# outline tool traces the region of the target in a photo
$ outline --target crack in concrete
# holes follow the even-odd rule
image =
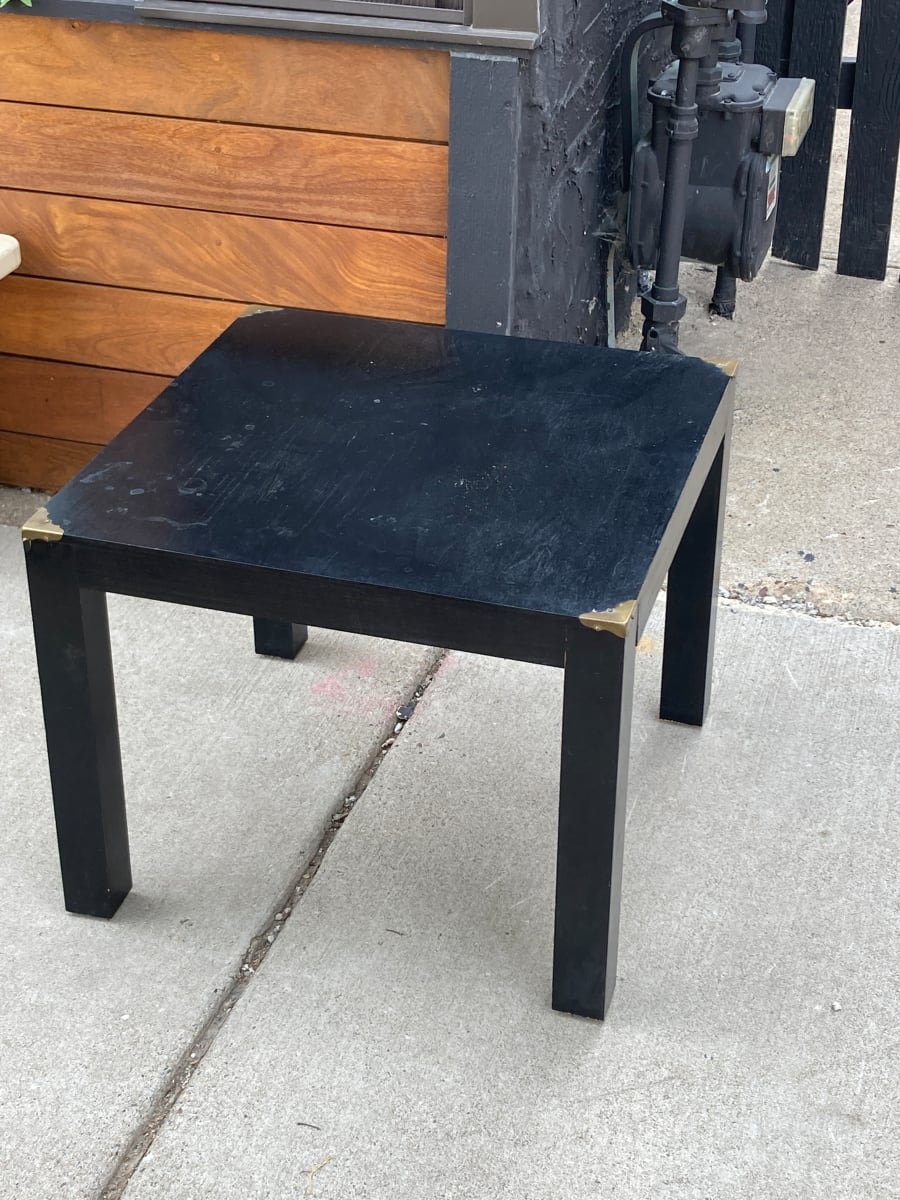
[[[824,586],[804,584],[800,581],[768,578],[763,582],[751,584],[722,584],[719,589],[720,600],[736,602],[749,607],[765,608],[865,628],[898,628],[898,623],[889,613],[873,616],[861,611],[854,611],[854,597]]]
[[[400,703],[396,712],[356,777],[352,790],[334,810],[316,848],[275,904],[259,933],[252,938],[241,958],[241,966],[213,1003],[213,1008],[178,1059],[151,1100],[148,1112],[123,1149],[97,1192],[97,1200],[121,1200],[140,1164],[151,1148],[169,1116],[264,961],[276,939],[310,886],[345,820],[369,786],[406,723],[412,716],[416,705],[431,684],[447,652],[439,649],[414,687]]]

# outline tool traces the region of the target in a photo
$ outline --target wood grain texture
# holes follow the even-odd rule
[[[255,35],[76,21],[4,13],[3,37],[0,41],[0,99],[75,107],[443,142],[448,140],[450,54],[325,40],[272,38]]]
[[[430,144],[183,120],[0,102],[0,127],[3,131],[3,183],[13,188],[396,231],[444,235],[447,222],[447,147]]]
[[[436,238],[136,204],[0,189],[0,227],[16,235],[22,248],[23,272],[37,276],[279,306],[292,306],[443,324],[445,311],[446,241]]]
[[[12,276],[3,282],[3,304],[0,308],[0,353],[123,369],[131,372],[176,376],[245,309],[244,304],[165,295],[135,290]]]
[[[0,483],[13,486],[36,488],[49,491],[57,491],[100,450],[100,446],[0,431]]]
[[[9,356],[0,356],[0,430],[83,442],[104,443],[116,434],[168,384],[168,377]]]

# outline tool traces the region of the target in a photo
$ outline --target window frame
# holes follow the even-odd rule
[[[542,27],[541,0],[464,0],[462,9],[442,9],[394,4],[389,0],[211,0],[133,0],[136,17],[248,28],[270,28],[282,30],[449,44],[506,47],[528,51],[538,44]],[[378,10],[401,10],[409,7],[410,15],[393,12],[389,15],[378,15]]]
[[[447,8],[438,8],[423,2],[413,3],[402,3],[395,0],[247,0],[247,7],[268,7],[324,15],[328,14],[369,19],[382,19],[428,21],[457,24],[468,24],[472,0],[463,0],[459,7]],[[218,0],[218,2],[236,4],[239,0]]]

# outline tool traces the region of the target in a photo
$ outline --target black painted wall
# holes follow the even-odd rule
[[[616,213],[621,168],[618,50],[625,35],[640,19],[659,8],[655,0],[543,0],[548,30],[541,46],[522,67],[522,91],[512,333],[590,343],[607,341],[606,269],[607,246],[600,236],[600,227]],[[627,316],[629,287],[633,293],[633,276],[616,263],[620,317]]]

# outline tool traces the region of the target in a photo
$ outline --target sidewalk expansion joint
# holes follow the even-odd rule
[[[215,999],[212,1010],[165,1078],[151,1102],[149,1111],[124,1147],[97,1193],[97,1200],[121,1200],[131,1180],[191,1081],[192,1077],[248,988],[275,941],[313,881],[326,855],[348,816],[373,780],[421,698],[432,682],[447,652],[440,649],[434,655],[423,674],[399,706],[357,776],[350,792],[334,810],[316,848],[274,906],[259,933],[253,937],[241,958],[240,968]]]

